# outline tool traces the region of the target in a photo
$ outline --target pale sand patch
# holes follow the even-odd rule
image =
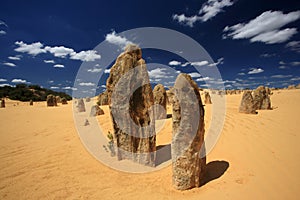
[[[102,164],[89,154],[82,144],[76,131],[74,124],[71,103],[57,107],[47,108],[45,102],[36,103],[32,106],[27,102],[6,101],[6,108],[0,110],[0,199],[7,199],[222,199],[299,199],[300,171],[300,128],[299,124],[300,102],[300,90],[277,90],[271,97],[272,105],[276,109],[269,111],[259,111],[257,115],[238,114],[238,108],[242,95],[226,95],[227,107],[225,124],[219,140],[212,152],[207,157],[208,166],[211,180],[201,187],[182,192],[172,189],[171,166],[155,172],[144,174],[133,174],[116,171]],[[171,119],[167,119],[166,125],[158,135],[157,140],[158,145],[168,144],[171,138]],[[100,116],[96,118],[103,124],[103,129],[112,131],[108,116]],[[208,127],[211,104],[205,107],[207,115],[205,121]],[[108,114],[107,106],[102,108]]]

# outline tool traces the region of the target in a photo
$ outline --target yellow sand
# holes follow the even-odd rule
[[[0,110],[0,199],[154,199],[203,199],[207,200],[212,199],[300,199],[300,123],[299,119],[300,107],[300,90],[286,90],[282,91],[275,91],[271,98],[274,110],[268,111],[259,111],[258,115],[249,115],[237,113],[241,95],[227,95],[227,110],[225,124],[220,138],[214,149],[207,157],[209,176],[207,176],[206,184],[201,187],[182,192],[172,189],[172,177],[171,166],[155,172],[144,174],[132,174],[113,170],[105,166],[88,153],[81,142],[74,126],[71,103],[57,107],[47,108],[45,102],[35,103],[33,107],[26,103],[11,101],[6,101],[6,108]],[[167,144],[171,138],[171,119],[166,121],[166,126],[157,137],[157,144]],[[103,107],[107,115],[97,117],[105,130],[111,130],[107,107]],[[206,122],[208,125],[211,105],[206,105]]]

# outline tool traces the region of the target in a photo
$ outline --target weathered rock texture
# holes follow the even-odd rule
[[[67,99],[63,97],[62,99],[61,97],[61,102],[63,105],[68,104]]]
[[[167,110],[167,106],[166,108],[167,102],[166,90],[162,84],[159,84],[155,86],[153,90],[154,99],[154,103],[158,105],[155,106],[154,114],[155,112],[155,119],[164,119],[166,118]]]
[[[107,90],[102,93],[100,95],[99,93],[98,100],[97,104],[100,105],[108,105],[108,94]]]
[[[120,54],[111,69],[109,77],[106,84],[108,96],[108,100],[114,128],[114,138],[116,139],[117,147],[117,156],[119,160],[125,159],[129,159],[144,165],[155,166],[155,160],[156,142],[154,112],[150,109],[154,102],[153,95],[145,62],[142,58],[142,51],[137,45],[128,45],[123,53]],[[117,82],[122,81],[122,84]]]
[[[166,91],[167,99],[167,104],[172,105],[174,102],[174,89],[172,86],[170,89]]]
[[[212,104],[211,98],[209,92],[206,92],[205,90],[204,95],[204,103],[207,104]]]
[[[241,102],[239,107],[239,111],[240,113],[251,114],[256,114],[256,111],[254,107],[254,103],[253,98],[251,92],[252,91],[245,91],[243,94]]]
[[[254,109],[259,110],[267,110],[271,109],[271,101],[268,93],[265,87],[263,86],[259,86],[258,88],[253,91]]]
[[[46,99],[47,102],[47,106],[57,106],[56,96],[55,96],[51,94],[47,96],[47,101]]]
[[[188,74],[180,74],[177,78],[175,84],[175,101],[173,104],[173,123],[172,152],[172,165],[173,177],[172,175],[173,185],[176,189],[183,190],[189,189],[195,187],[199,187],[203,178],[206,163],[204,137],[204,109],[197,85]]]
[[[77,106],[76,107],[78,112],[85,112],[86,111],[85,107],[85,103],[84,103],[83,99],[79,99],[77,103]]]
[[[5,108],[5,100],[3,99],[1,100],[0,101],[0,108]]]
[[[93,117],[100,115],[103,115],[104,113],[103,109],[102,109],[97,105],[93,105],[91,108],[90,116]]]

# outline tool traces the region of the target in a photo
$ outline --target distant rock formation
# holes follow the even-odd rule
[[[32,106],[33,106],[33,100],[30,100],[29,105]]]
[[[99,94],[98,99],[98,100],[97,104],[100,105],[108,105],[108,93],[106,89],[103,93]]]
[[[205,91],[204,94],[204,103],[207,104],[212,104],[211,98],[209,92]]]
[[[5,108],[5,101],[6,100],[2,99],[0,101],[0,108]]]
[[[294,85],[289,85],[287,89],[290,90],[296,89],[296,86]]]
[[[166,91],[163,85],[161,84],[159,84],[154,87],[153,91],[155,107],[154,114],[155,112],[155,119],[164,119],[166,118],[167,110],[167,106],[166,108],[167,102],[167,98]]]
[[[91,98],[90,97],[86,97],[85,101],[86,99],[86,102],[90,102],[91,100]]]
[[[258,88],[253,91],[253,95],[254,109],[257,110],[270,110],[271,108],[271,101],[268,93],[265,87],[263,86],[259,86]]]
[[[174,102],[174,88],[172,87],[170,87],[169,90],[166,91],[167,99],[167,104],[172,105]]]
[[[55,96],[51,94],[47,96],[47,105],[48,107],[57,106],[56,96]]]
[[[77,105],[76,107],[78,112],[85,112],[86,111],[85,106],[85,104],[82,98],[78,100]]]
[[[154,102],[152,89],[149,81],[149,77],[145,62],[142,58],[142,51],[137,45],[128,45],[125,49],[125,51],[119,55],[111,69],[106,85],[108,97],[108,101],[113,122],[114,132],[117,145],[117,154],[118,160],[127,159],[132,160],[141,164],[151,166],[155,166],[155,158],[156,144],[155,127],[154,112],[150,109]],[[122,80],[122,85],[118,82]],[[122,117],[126,113],[126,117]]]
[[[172,151],[172,168],[173,174],[172,178],[174,187],[179,190],[186,190],[191,188],[200,186],[200,182],[203,177],[206,163],[206,157],[201,158],[200,153],[202,147],[202,155],[205,151],[204,142],[204,109],[197,85],[188,74],[179,74],[175,82],[174,89],[175,87],[175,100],[173,104],[173,122]]]
[[[299,83],[296,87],[296,89],[300,89],[300,85]]]
[[[254,107],[254,103],[253,98],[251,92],[252,91],[245,91],[243,94],[241,102],[239,107],[239,111],[240,113],[251,114],[256,114],[256,111]]]
[[[64,105],[68,104],[67,99],[63,97],[62,99],[61,97],[61,101],[62,105]]]
[[[100,115],[104,115],[104,113],[103,109],[102,109],[97,105],[93,105],[91,108],[90,117],[94,117]]]
[[[61,103],[61,97],[60,96],[56,96],[56,101],[57,103]]]

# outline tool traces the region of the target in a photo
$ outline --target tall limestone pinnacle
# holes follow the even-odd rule
[[[142,51],[137,45],[131,44],[125,47],[125,51],[119,55],[111,69],[109,77],[106,84],[111,117],[113,122],[114,134],[117,146],[117,156],[119,160],[126,159],[132,160],[141,164],[151,166],[155,166],[155,157],[156,145],[155,126],[154,113],[151,109],[154,103],[153,92],[150,84],[149,77],[145,62],[142,58]]]
[[[184,190],[200,186],[203,178],[206,164],[204,136],[204,109],[197,85],[188,74],[179,74],[174,84],[175,95],[173,103],[173,121],[172,152],[172,156],[173,186],[179,190]]]

